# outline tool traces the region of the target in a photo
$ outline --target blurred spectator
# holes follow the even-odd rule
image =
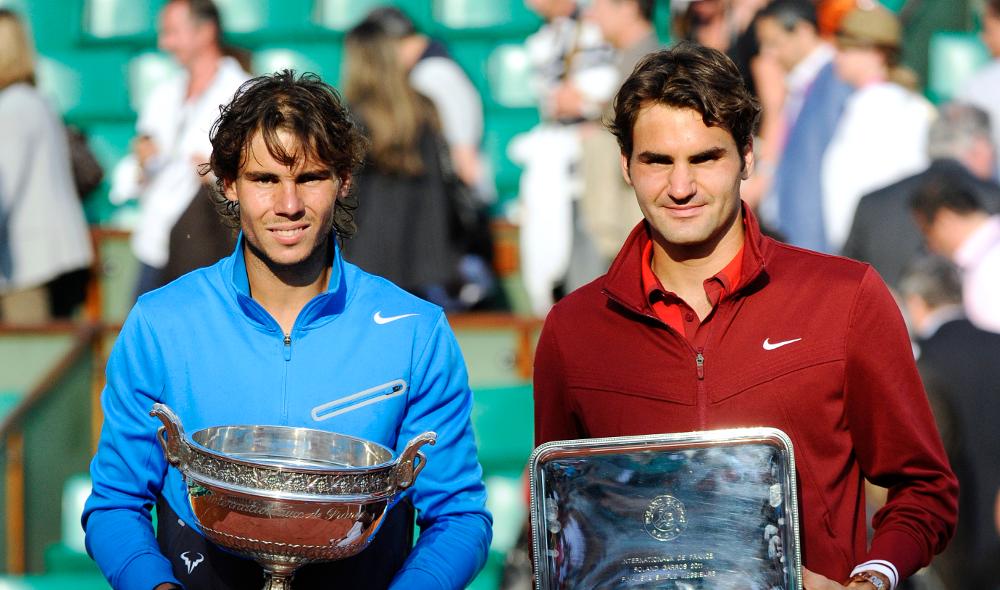
[[[514,138],[508,147],[511,160],[523,167],[519,186],[521,271],[532,311],[539,316],[545,315],[559,293],[566,291],[565,286],[569,281],[571,252],[578,224],[576,205],[582,191],[580,122],[599,120],[604,108],[615,92],[618,76],[613,60],[613,50],[603,39],[597,25],[583,20],[575,0],[528,0],[527,5],[545,20],[545,24],[525,41],[525,46],[533,72],[533,85],[539,100],[541,123],[531,130]],[[587,276],[590,268],[576,274]]]
[[[26,28],[16,14],[9,10],[0,9],[0,163],[0,320],[7,323],[42,323],[52,318],[68,317],[83,299],[87,274],[93,255],[89,233],[73,177],[66,129],[59,118],[35,88],[34,47]]]
[[[819,35],[816,10],[811,0],[775,0],[759,14],[756,28],[763,53],[773,55],[787,73],[785,79],[787,92],[782,112],[785,134],[781,141],[780,155],[769,198],[762,206],[762,213],[788,242],[798,246],[828,252],[822,213],[822,185],[820,180],[823,156],[838,123],[851,88],[837,76],[833,66],[834,49]]]
[[[858,202],[862,195],[924,169],[928,163],[926,151],[927,131],[934,115],[933,106],[913,90],[916,82],[912,73],[899,65],[902,36],[901,24],[892,12],[878,4],[869,9],[855,9],[845,16],[838,32],[835,66],[839,75],[857,89],[849,98],[837,128],[824,156],[822,171],[823,214],[828,249],[835,252],[842,250]]]
[[[132,237],[132,248],[142,266],[136,296],[162,285],[170,278],[164,270],[172,255],[177,266],[168,274],[177,275],[214,261],[231,250],[232,236],[217,223],[211,232],[188,232],[183,249],[170,253],[170,233],[197,196],[203,200],[194,206],[202,213],[214,178],[200,178],[196,166],[206,162],[211,151],[209,132],[220,111],[220,106],[229,102],[238,87],[249,78],[236,59],[224,55],[221,39],[222,31],[218,9],[210,0],[169,0],[160,13],[158,47],[173,56],[183,70],[180,74],[158,84],[140,110],[132,154],[120,163],[115,173],[111,196],[113,202],[120,203],[133,198],[139,198],[140,215]]]
[[[631,188],[625,181],[620,166],[620,149],[614,136],[602,126],[594,123],[582,130],[582,149],[581,164],[583,179],[583,191],[580,206],[581,223],[574,234],[588,241],[582,248],[578,240],[574,240],[572,256],[577,256],[581,249],[588,249],[593,257],[590,280],[605,273],[629,233],[642,218]],[[619,86],[631,73],[637,63],[647,54],[660,48],[660,43],[653,26],[655,0],[593,0],[586,14],[587,19],[599,27],[603,37],[615,50],[614,62],[618,75],[615,85]],[[605,105],[604,120],[614,115],[610,101]]]
[[[345,95],[371,140],[367,161],[356,178],[358,205],[356,213],[357,233],[344,243],[344,257],[369,272],[386,278],[410,292],[448,309],[460,308],[462,302],[454,299],[447,289],[458,280],[460,254],[449,235],[449,205],[442,163],[448,156],[433,103],[410,86],[406,71],[398,58],[398,41],[385,34],[378,23],[367,21],[356,26],[346,36],[343,81]]]
[[[397,40],[399,60],[409,73],[409,81],[415,90],[433,102],[440,120],[443,133],[448,143],[456,173],[465,183],[475,188],[483,202],[492,202],[496,197],[492,174],[480,152],[483,130],[483,107],[480,95],[466,74],[441,42],[418,31],[411,18],[396,7],[379,7],[370,12],[364,22],[377,24],[388,36]]]
[[[955,268],[947,261],[933,256],[916,259],[903,276],[900,289],[905,306],[916,333],[919,350],[918,366],[952,466],[959,480],[959,519],[955,536],[945,551],[934,559],[931,566],[948,590],[996,589],[1000,580],[1000,536],[993,526],[994,495],[1000,483],[1000,464],[996,456],[1000,443],[1000,433],[995,426],[1000,419],[1000,335],[978,329],[963,316],[960,280]]]
[[[989,118],[985,112],[974,106],[956,103],[941,106],[939,116],[930,127],[927,148],[931,163],[927,169],[863,197],[858,205],[842,255],[871,263],[891,287],[898,288],[900,278],[908,263],[925,252],[924,240],[909,209],[909,201],[920,188],[932,181],[966,186],[989,211],[1000,211],[1000,187],[992,180],[995,149],[991,138]]]
[[[1000,0],[986,0],[982,17],[982,27],[981,38],[993,58],[993,62],[977,73],[960,88],[957,94],[957,99],[972,103],[988,112],[994,124],[993,129],[994,145],[1000,146]],[[1000,169],[1000,153],[997,153],[997,167],[994,172]]]
[[[910,203],[914,215],[931,251],[946,257],[956,264],[961,271],[963,299],[966,315],[979,328],[1000,333],[1000,231],[1000,215],[991,215],[968,188],[962,185],[936,179],[917,191]]]

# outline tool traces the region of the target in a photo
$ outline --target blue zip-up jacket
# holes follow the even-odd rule
[[[167,463],[154,434],[160,422],[148,414],[155,402],[165,403],[178,415],[187,434],[211,426],[239,424],[282,425],[322,429],[364,438],[401,452],[411,438],[426,431],[437,432],[437,445],[423,447],[428,463],[408,493],[418,514],[421,536],[393,581],[392,588],[463,588],[484,564],[491,539],[491,517],[485,508],[485,490],[470,423],[472,399],[463,358],[442,310],[342,260],[337,248],[327,291],[312,299],[300,313],[287,337],[266,310],[250,297],[241,239],[233,255],[141,297],[127,318],[109,359],[102,401],[104,424],[91,471],[93,490],[82,516],[88,550],[115,589],[149,590],[161,582],[177,582],[168,560],[159,552],[149,513],[159,494],[187,525],[197,528],[181,473]]]

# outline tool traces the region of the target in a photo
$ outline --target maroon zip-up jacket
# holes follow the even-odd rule
[[[768,425],[785,431],[793,441],[799,488],[802,554],[805,567],[838,581],[845,580],[855,566],[870,560],[889,560],[904,579],[929,562],[950,540],[957,520],[957,481],[950,468],[915,365],[904,322],[889,291],[870,265],[792,247],[762,235],[752,214],[744,207],[746,238],[741,282],[707,317],[709,336],[703,349],[695,350],[689,341],[656,318],[647,301],[641,283],[641,251],[650,238],[644,221],[634,229],[607,274],[560,300],[547,317],[538,346],[535,364],[536,445],[553,440],[691,431]],[[874,539],[867,549],[863,478],[890,489],[886,505],[874,515]]]

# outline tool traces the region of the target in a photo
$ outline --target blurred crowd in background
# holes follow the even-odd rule
[[[503,311],[543,317],[556,299],[603,274],[642,215],[621,171],[620,150],[603,124],[619,86],[645,54],[683,38],[724,51],[734,60],[764,108],[753,173],[741,192],[771,235],[801,247],[871,262],[893,290],[912,329],[914,350],[947,447],[963,487],[959,534],[923,583],[945,588],[1000,588],[1000,439],[993,424],[1000,419],[1000,117],[1000,0],[972,2],[841,0],[524,0],[540,27],[523,41],[524,80],[537,100],[537,124],[505,144],[505,156],[520,169],[515,195],[501,194],[494,179],[500,161],[486,152],[483,98],[476,83],[485,73],[465,70],[446,45],[423,30],[396,4],[373,8],[345,32],[336,83],[371,141],[366,162],[355,182],[357,236],[341,244],[347,259],[452,312]],[[224,20],[211,0],[171,0],[157,5],[157,45],[177,66],[144,88],[127,156],[102,169],[80,131],[68,125],[39,89],[34,41],[24,13],[0,7],[0,317],[5,324],[30,325],[85,317],[82,306],[98,273],[86,210],[87,198],[104,179],[114,213],[105,220],[127,230],[140,271],[128,297],[136,297],[231,252],[237,235],[218,217],[215,179],[203,167],[210,153],[209,133],[220,109],[254,70],[250,52],[227,44]],[[979,32],[974,44],[991,57],[957,84],[943,103],[928,83],[929,37],[905,47],[907,25],[938,10],[968,13],[966,33]],[[513,248],[519,263],[510,265],[505,248]]]

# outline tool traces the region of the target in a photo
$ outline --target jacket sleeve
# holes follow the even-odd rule
[[[179,583],[174,576],[169,561],[160,553],[151,523],[150,511],[162,487],[167,465],[155,436],[158,422],[148,414],[163,389],[161,358],[151,330],[137,303],[127,319],[109,359],[107,370],[107,384],[102,394],[104,420],[97,452],[91,464],[92,492],[86,503],[82,517],[87,550],[114,588],[124,590],[149,590],[163,582]]]
[[[909,577],[946,546],[956,527],[958,482],[950,467],[917,371],[906,329],[893,298],[872,267],[868,267],[855,301],[848,333],[845,392],[846,416],[861,470],[870,482],[889,489],[887,503],[873,517],[874,536],[865,562],[883,560],[894,565],[901,580]]]
[[[390,586],[394,589],[464,589],[485,563],[492,536],[492,519],[485,506],[486,494],[471,424],[472,395],[464,362],[454,335],[441,313],[423,352],[418,352],[418,360],[413,372],[406,416],[400,429],[396,451],[401,452],[409,440],[429,430],[437,434],[436,445],[422,447],[428,461],[411,489],[413,503],[418,512],[419,537],[411,553]]]
[[[569,397],[566,382],[565,368],[557,339],[558,328],[557,324],[559,312],[557,307],[549,314],[542,331],[536,350],[534,369],[535,446],[551,441],[581,438],[586,436],[576,420]]]

